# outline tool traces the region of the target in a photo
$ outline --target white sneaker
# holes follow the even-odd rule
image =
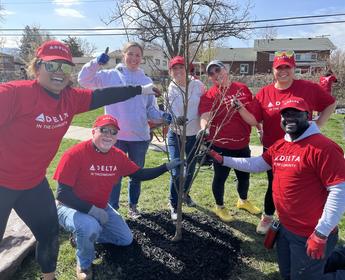
[[[137,206],[135,205],[131,205],[133,206],[129,206],[128,215],[131,219],[137,219],[141,217],[141,214],[137,208]]]
[[[177,209],[175,208],[171,205],[170,206],[171,220],[174,221],[178,220],[177,219]]]
[[[256,232],[259,234],[265,235],[269,229],[273,221],[273,216],[268,215],[264,214],[262,214],[261,219],[258,225],[257,224]]]

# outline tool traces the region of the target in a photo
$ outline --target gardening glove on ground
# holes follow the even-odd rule
[[[186,124],[188,120],[189,119],[183,116],[179,116],[177,117],[176,118],[176,125],[180,125],[179,126]]]
[[[166,167],[168,171],[173,169],[180,165],[181,163],[182,165],[184,161],[179,159],[175,159],[171,160],[172,161],[166,163]]]
[[[103,53],[99,56],[97,58],[97,62],[99,65],[103,65],[107,64],[110,58],[108,54],[109,48],[110,47],[107,47],[104,53]]]
[[[211,149],[212,150],[209,150],[207,154],[215,161],[220,164],[223,164],[223,156],[218,153],[215,151]]]
[[[208,137],[210,133],[208,128],[204,128],[206,129],[200,129],[197,134],[196,137],[197,140],[202,140]]]
[[[307,249],[307,255],[313,259],[315,259],[319,260],[323,258],[324,257],[327,240],[327,238],[321,238],[316,235],[314,231],[310,236],[307,241],[306,245]]]
[[[104,209],[100,208],[97,207],[93,205],[89,211],[88,214],[92,216],[99,221],[100,224],[103,225],[107,223],[108,221],[108,215],[106,211]]]
[[[166,125],[170,125],[172,121],[172,115],[169,113],[163,113],[162,117],[163,121],[164,124]]]

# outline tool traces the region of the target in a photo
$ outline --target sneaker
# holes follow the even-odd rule
[[[92,269],[91,267],[87,269],[81,269],[77,264],[76,271],[77,279],[80,280],[88,280],[92,279]]]
[[[247,200],[238,199],[237,204],[238,205],[236,205],[238,209],[243,209],[254,215],[262,213],[261,212],[261,210],[250,202],[251,201]]]
[[[273,216],[265,215],[267,214],[262,214],[261,219],[258,225],[257,224],[256,232],[259,234],[265,235],[269,229],[273,221]]]
[[[223,206],[219,206],[217,204],[213,210],[214,212],[221,220],[225,222],[229,222],[233,220],[231,214],[227,208]]]
[[[185,204],[189,207],[195,207],[196,205],[196,203],[194,202],[189,194],[185,193],[184,195],[183,193],[183,203]]]
[[[170,204],[170,209],[171,219],[172,221],[176,221],[177,219],[177,209],[171,205]]]
[[[141,217],[141,214],[137,208],[137,206],[135,205],[131,205],[133,206],[129,206],[128,214],[129,218],[133,219],[137,219]]]

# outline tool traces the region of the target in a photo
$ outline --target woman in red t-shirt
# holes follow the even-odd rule
[[[249,141],[250,139],[251,125],[257,125],[255,118],[251,115],[247,118],[241,115],[248,110],[252,101],[252,94],[246,85],[236,82],[231,81],[224,65],[221,61],[215,60],[209,63],[206,69],[208,75],[214,85],[201,97],[199,105],[199,112],[201,116],[201,130],[197,135],[205,134],[209,134],[207,138],[212,144],[212,148],[223,155],[238,157],[250,157]],[[214,176],[212,185],[212,189],[216,204],[214,211],[219,218],[224,221],[230,221],[232,218],[228,210],[224,205],[224,185],[231,169],[214,162]],[[237,207],[248,211],[253,214],[257,214],[261,212],[259,208],[251,204],[247,197],[249,186],[249,173],[234,170],[237,178],[237,189],[239,196]],[[233,100],[236,100],[235,107],[233,105]]]
[[[75,114],[85,112],[109,104],[123,101],[140,94],[154,94],[152,85],[133,87],[117,87],[98,90],[92,90],[70,87],[70,79],[74,64],[69,47],[61,42],[53,40],[44,43],[37,49],[36,54],[29,67],[35,79],[23,81],[16,81],[0,84],[0,231],[0,240],[2,240],[10,213],[13,208],[31,230],[37,241],[37,259],[43,273],[43,280],[49,280],[54,279],[58,252],[58,227],[57,212],[53,195],[45,176],[46,170],[57,152],[59,145]]]

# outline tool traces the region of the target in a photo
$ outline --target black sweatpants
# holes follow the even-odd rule
[[[212,185],[212,189],[215,200],[217,205],[224,205],[224,186],[227,179],[229,175],[231,169],[215,162],[214,161],[213,167],[214,165],[214,175]],[[244,200],[247,199],[248,190],[249,188],[249,181],[250,173],[244,172],[234,169],[237,179],[237,190],[240,198]],[[212,149],[224,156],[239,157],[250,157],[251,152],[248,146],[242,149],[236,150],[230,150],[213,146]]]
[[[264,213],[267,215],[273,215],[275,211],[275,207],[273,199],[272,185],[273,181],[273,174],[272,170],[268,170],[267,173],[268,186],[265,194],[264,205]],[[268,149],[264,148],[263,147],[263,152],[264,152]]]
[[[37,241],[36,250],[36,259],[40,266],[43,273],[55,272],[56,268],[57,259],[59,247],[58,240],[58,232],[59,228],[58,224],[57,211],[53,194],[49,186],[47,179],[45,178],[40,184],[33,188],[28,190],[15,190],[0,186],[0,243],[3,237],[8,219],[12,208],[14,209],[18,215],[25,223],[29,227]]]

